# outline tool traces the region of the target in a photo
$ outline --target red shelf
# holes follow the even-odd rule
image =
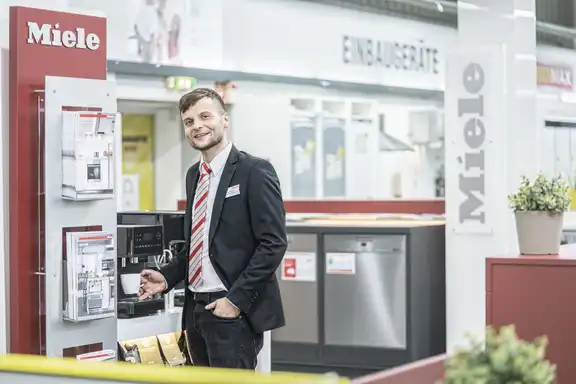
[[[576,366],[573,362],[573,357],[576,353],[576,275],[576,245],[562,246],[559,255],[493,257],[486,260],[486,324],[498,327],[514,323],[520,337],[530,340],[545,334],[549,341],[547,357],[558,366],[557,384],[576,384]]]

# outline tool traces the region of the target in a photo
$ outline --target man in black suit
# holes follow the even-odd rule
[[[181,97],[179,107],[187,139],[191,146],[202,153],[202,159],[188,169],[186,177],[187,206],[185,220],[186,249],[160,271],[142,270],[140,297],[144,299],[154,294],[171,290],[181,281],[185,281],[188,287],[184,306],[182,328],[186,330],[194,364],[203,366],[254,369],[257,363],[257,355],[263,344],[263,332],[281,327],[285,324],[283,309],[275,272],[283,257],[287,246],[285,212],[278,177],[272,165],[267,161],[237,150],[227,138],[229,121],[223,100],[215,91],[208,89],[197,89]]]

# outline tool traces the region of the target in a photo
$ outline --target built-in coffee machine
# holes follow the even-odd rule
[[[163,293],[143,300],[139,300],[138,296],[140,285],[140,272],[144,269],[159,269],[165,263],[164,258],[163,230],[161,225],[117,225],[117,255],[118,259],[117,266],[118,275],[117,292],[117,314],[119,318],[128,318],[146,316],[165,310],[165,301]]]
[[[184,234],[184,211],[136,211],[134,212],[124,212],[118,213],[117,218],[118,225],[158,225],[162,227],[163,239],[163,249],[169,250],[171,255],[175,257],[181,252],[185,245]],[[184,281],[176,286],[173,291],[173,304],[176,306],[184,306],[185,290]]]

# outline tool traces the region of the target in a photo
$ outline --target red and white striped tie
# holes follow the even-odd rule
[[[206,212],[208,204],[208,197],[210,181],[209,175],[213,172],[206,163],[202,162],[200,167],[201,173],[196,190],[193,211],[192,229],[190,246],[189,261],[189,283],[192,289],[197,289],[200,285],[202,281],[202,259],[204,240],[204,234],[206,219]]]

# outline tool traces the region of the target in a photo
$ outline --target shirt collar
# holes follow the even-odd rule
[[[211,169],[214,176],[218,176],[223,169],[231,151],[232,145],[230,141],[227,146],[219,153],[216,156],[209,164],[210,169]],[[203,158],[201,162],[204,162]]]

